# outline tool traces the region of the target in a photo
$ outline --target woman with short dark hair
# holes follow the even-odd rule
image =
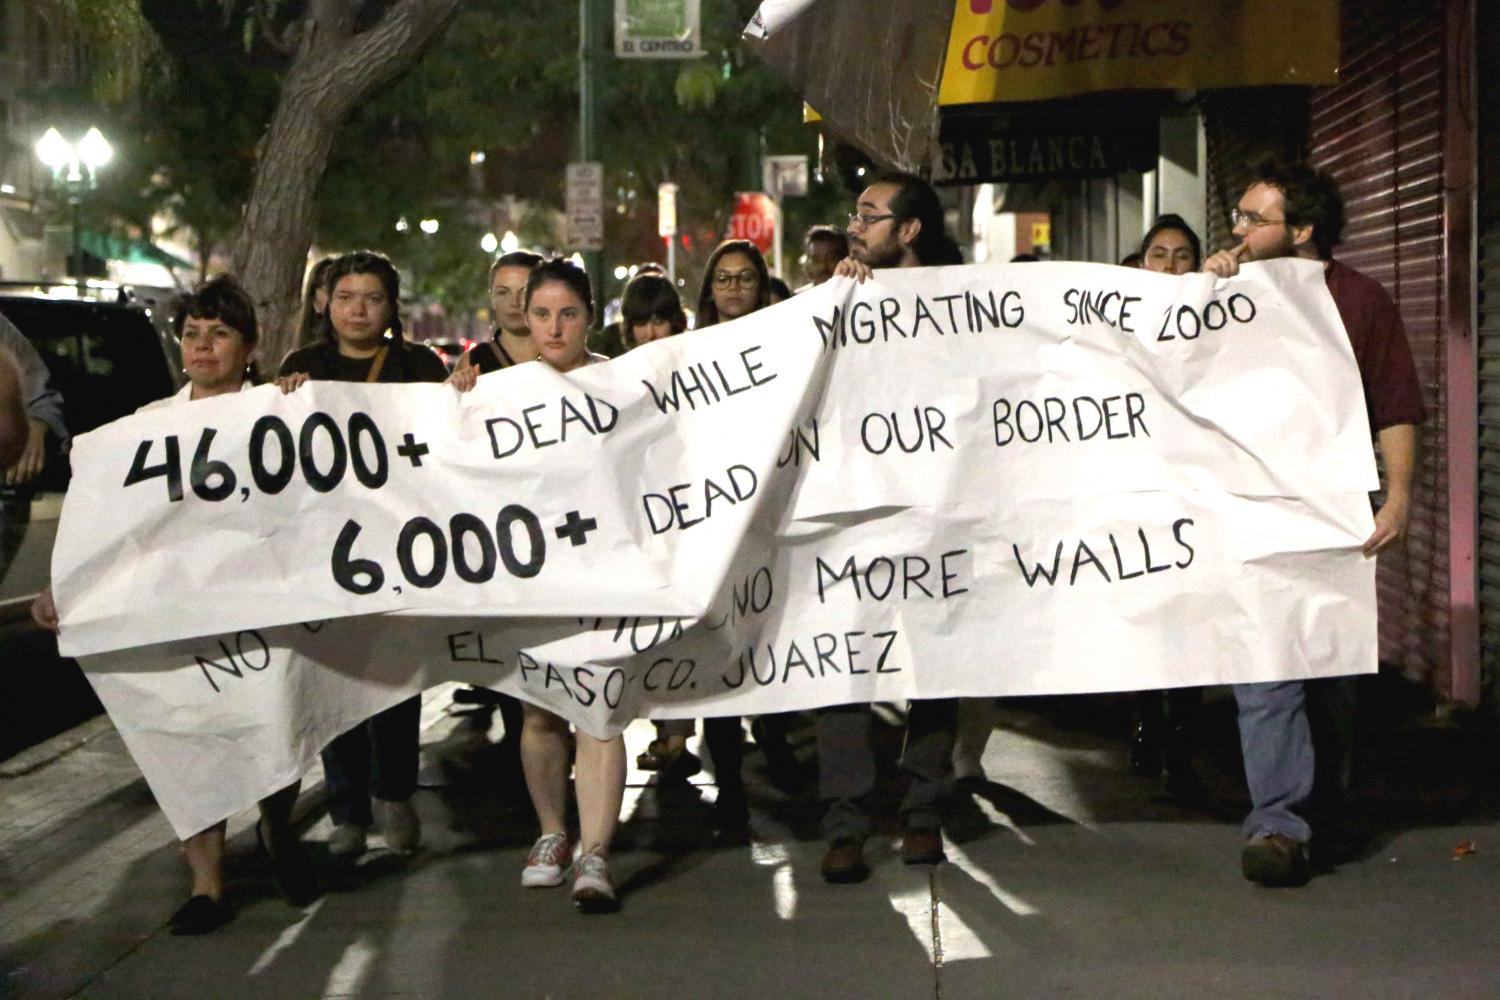
[[[631,279],[626,286],[622,299],[622,321],[627,345],[633,347],[680,333],[686,329],[687,319],[677,290],[669,278],[652,272],[641,272]]]
[[[258,329],[253,301],[235,280],[225,274],[204,283],[179,300],[172,324],[181,344],[187,384],[172,397],[147,404],[141,411],[176,405],[249,389],[255,382],[253,360],[258,343]],[[169,923],[175,935],[196,935],[211,932],[229,921],[235,913],[224,892],[225,821],[220,822],[183,840],[182,851],[193,877],[190,899],[173,914]],[[261,800],[257,834],[263,850],[269,855],[278,884],[288,902],[304,906],[320,894],[312,865],[289,822],[300,789],[300,780]],[[50,586],[33,602],[32,617],[40,627],[56,632],[59,622]]]

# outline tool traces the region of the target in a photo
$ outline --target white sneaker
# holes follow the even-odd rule
[[[544,834],[534,844],[529,854],[521,876],[521,885],[528,888],[557,886],[562,883],[572,856],[572,847],[566,833]]]
[[[328,842],[328,850],[331,856],[348,858],[357,856],[365,852],[367,845],[367,827],[357,824],[342,824],[336,826]]]
[[[420,820],[410,800],[391,801],[375,798],[374,803],[376,817],[384,834],[387,845],[392,850],[409,852],[415,850],[420,842],[421,834]]]
[[[579,910],[585,913],[608,913],[618,910],[618,903],[605,859],[597,853],[589,852],[580,855],[574,865],[574,880],[572,899]]]

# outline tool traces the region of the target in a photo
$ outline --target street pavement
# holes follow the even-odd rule
[[[425,696],[422,788],[414,799],[424,822],[423,848],[410,856],[375,849],[354,865],[335,863],[322,847],[329,833],[319,773],[309,774],[297,821],[329,892],[305,910],[284,903],[254,845],[251,811],[230,820],[230,889],[240,911],[232,924],[205,938],[172,937],[166,925],[189,883],[170,831],[114,730],[102,717],[0,764],[0,998],[638,998],[1345,997],[1500,998],[1500,813],[1493,728],[1443,724],[1380,701],[1362,719],[1360,770],[1347,812],[1351,858],[1299,890],[1268,890],[1246,884],[1238,873],[1239,817],[1245,807],[1228,692],[1209,692],[1197,761],[1207,789],[1187,803],[1165,797],[1158,782],[1130,774],[1125,761],[1129,696],[1008,700],[984,760],[990,781],[959,801],[947,840],[948,861],[934,868],[903,867],[891,823],[869,844],[872,879],[850,887],[821,882],[817,802],[772,789],[757,752],[748,756],[754,842],[741,848],[715,846],[709,821],[712,775],[700,775],[692,789],[660,792],[633,768],[613,864],[624,907],[616,916],[576,914],[564,889],[522,890],[517,880],[535,823],[523,796],[493,766],[500,721],[453,704],[449,687]],[[887,806],[895,800],[899,718],[889,711],[879,733]],[[794,746],[813,769],[811,724],[794,728]],[[641,722],[627,734],[632,761],[651,736]]]

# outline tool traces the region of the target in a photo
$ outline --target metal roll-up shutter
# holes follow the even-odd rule
[[[1207,222],[1203,240],[1206,253],[1234,244],[1230,214],[1247,188],[1254,165],[1265,157],[1299,159],[1305,155],[1308,131],[1308,87],[1257,87],[1228,89],[1207,92],[1203,98],[1206,157]]]
[[[1500,625],[1500,68],[1491,57],[1478,62],[1479,95],[1477,232],[1479,253],[1477,330],[1478,350],[1478,425],[1479,527],[1478,550],[1481,659],[1485,696],[1491,705],[1499,703]],[[1478,10],[1477,52],[1492,54],[1500,50],[1500,10],[1493,4],[1482,4]]]
[[[1442,9],[1390,0],[1344,0],[1342,15],[1342,54],[1339,84],[1312,91],[1309,158],[1340,181],[1348,218],[1343,243],[1334,253],[1340,260],[1380,281],[1399,307],[1414,357],[1428,413],[1407,542],[1380,558],[1378,577],[1381,660],[1446,692],[1449,686],[1450,635],[1448,493],[1445,376],[1443,249],[1443,140],[1446,32]]]

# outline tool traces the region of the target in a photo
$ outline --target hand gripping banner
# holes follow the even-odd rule
[[[486,376],[465,396],[446,386],[310,383],[287,397],[271,387],[138,414],[79,438],[53,566],[64,653],[78,656],[180,836],[197,831],[299,776],[329,739],[426,686],[453,679],[494,687],[554,710],[596,736],[618,731],[632,718],[748,714],[872,700],[1122,690],[1370,672],[1376,667],[1374,566],[1359,549],[1374,527],[1367,493],[1377,484],[1362,390],[1348,341],[1317,264],[1289,260],[1249,266],[1230,282],[1077,263],[882,271],[863,286],[840,279],[734,322],[674,337],[563,376],[538,362]]]

